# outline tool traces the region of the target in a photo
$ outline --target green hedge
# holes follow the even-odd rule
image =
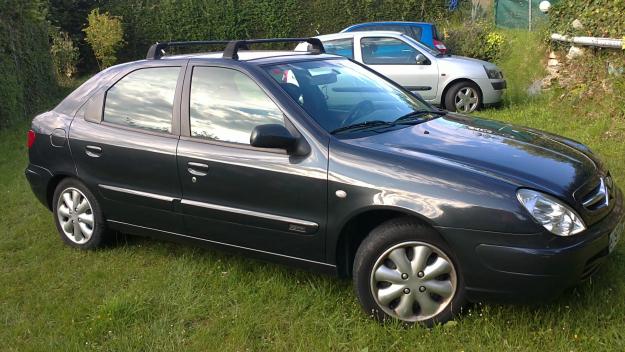
[[[51,58],[49,51],[48,26],[45,16],[47,3],[43,0],[1,0],[0,6],[0,129],[33,113],[49,102],[50,95],[55,91],[56,83],[54,77]]]
[[[586,36],[606,37],[621,38],[625,36],[625,0],[560,0],[549,12],[550,27],[551,31],[562,34],[566,34]],[[583,25],[582,29],[574,30],[571,24],[575,19],[579,19]]]
[[[447,14],[447,0],[275,0],[110,0],[103,7],[114,15],[122,17],[127,45],[118,56],[121,62],[144,57],[150,44],[156,41],[174,40],[229,39],[275,37],[306,36],[336,32],[349,25],[365,21],[390,20],[435,21],[443,19]]]

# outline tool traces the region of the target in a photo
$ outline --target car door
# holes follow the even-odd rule
[[[327,200],[327,151],[312,145],[310,154],[300,157],[288,155],[285,150],[257,148],[250,146],[250,134],[255,126],[269,123],[286,125],[291,130],[294,126],[268,90],[262,88],[249,74],[234,67],[208,66],[199,62],[188,69],[184,95],[182,136],[178,148],[178,165],[183,193],[181,204],[188,235],[223,244],[307,260],[320,261],[324,260],[324,242]]]
[[[182,217],[174,210],[174,203],[180,199],[181,193],[176,161],[176,149],[179,137],[179,111],[180,91],[184,65],[165,63],[156,67],[143,67],[129,71],[120,79],[95,94],[79,111],[71,126],[70,133],[70,144],[78,175],[96,195],[104,211],[107,221],[175,232],[182,230]]]
[[[365,64],[380,73],[395,81],[407,89],[419,93],[425,100],[433,100],[437,97],[438,83],[438,68],[435,61],[408,43],[398,38],[393,37],[371,36],[360,36],[357,54],[357,60]],[[423,60],[418,62],[418,58],[422,58]]]

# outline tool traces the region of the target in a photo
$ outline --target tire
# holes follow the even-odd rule
[[[72,178],[66,178],[59,183],[56,188],[53,197],[53,213],[56,226],[62,240],[68,245],[77,248],[86,250],[99,248],[103,246],[105,241],[106,226],[100,206],[93,194],[82,182]],[[72,204],[77,200],[79,207]]]
[[[457,261],[446,244],[432,228],[410,218],[398,218],[387,221],[372,230],[358,248],[353,265],[353,283],[355,291],[365,312],[380,321],[397,320],[409,325],[417,323],[429,327],[439,323],[444,323],[450,320],[461,311],[466,302],[464,282]]]
[[[481,91],[475,83],[468,81],[462,81],[454,84],[447,90],[444,99],[444,105],[447,110],[462,113],[469,113],[478,109],[482,103],[482,96]],[[463,97],[460,103],[456,100],[460,99],[460,95],[466,96],[466,101]]]

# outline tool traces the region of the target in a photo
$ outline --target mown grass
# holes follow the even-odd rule
[[[0,349],[11,351],[133,350],[166,351],[262,351],[266,350],[425,351],[624,351],[625,344],[625,246],[620,244],[601,270],[591,281],[571,290],[554,302],[533,306],[505,306],[486,303],[469,306],[467,312],[455,322],[429,329],[417,327],[407,329],[396,324],[379,325],[362,312],[348,281],[212,250],[133,237],[121,238],[115,246],[92,252],[82,252],[64,246],[59,239],[50,213],[32,195],[23,174],[26,163],[25,133],[28,127],[25,123],[0,132]],[[620,185],[625,185],[625,120],[618,102],[605,101],[600,104],[578,104],[555,91],[539,98],[526,98],[521,91],[526,83],[517,83],[504,108],[481,111],[480,115],[547,130],[582,141],[602,156]]]
[[[231,350],[340,350],[359,351],[429,350],[468,351],[533,350],[564,351],[625,349],[625,251],[622,244],[594,279],[569,292],[555,302],[534,306],[474,305],[456,322],[429,330],[418,327],[407,329],[394,324],[382,326],[371,320],[361,311],[348,281],[245,258],[241,256],[177,244],[130,237],[109,248],[93,252],[82,252],[64,246],[59,239],[51,215],[33,196],[22,173],[26,164],[25,135],[27,124],[0,132],[1,233],[0,238],[0,340],[5,350]],[[545,100],[527,105],[484,111],[484,115],[558,132],[590,144],[607,162],[621,185],[625,182],[625,129],[621,123],[615,127],[609,118],[587,121],[582,117],[568,116]]]

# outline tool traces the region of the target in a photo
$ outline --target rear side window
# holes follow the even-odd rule
[[[366,64],[376,65],[391,65],[412,64],[416,64],[416,57],[418,51],[406,43],[396,38],[384,37],[369,37],[361,39],[361,46],[363,62]]]
[[[191,136],[226,142],[249,145],[251,133],[255,126],[265,124],[284,124],[284,118],[282,112],[275,104],[253,80],[237,70],[215,67],[194,67],[192,76],[190,96],[190,118]]]
[[[167,133],[171,132],[171,125],[173,109],[173,104],[178,76],[180,71],[180,67],[159,67],[141,69],[132,72],[124,77],[108,90],[105,101],[103,121],[126,126],[148,130]]]
[[[323,44],[326,53],[338,55],[353,59],[354,57],[353,38],[347,38],[345,39],[341,39],[325,41]]]
[[[417,26],[393,25],[389,24],[390,25],[377,24],[379,25],[363,26],[351,31],[393,31],[397,32],[402,33],[418,41],[421,41],[422,28]]]

